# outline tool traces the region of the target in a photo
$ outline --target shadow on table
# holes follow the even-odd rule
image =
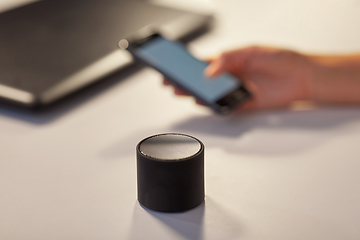
[[[287,130],[296,129],[314,131],[321,131],[327,129],[335,128],[353,120],[360,119],[360,108],[327,108],[323,109],[319,109],[302,111],[277,110],[273,111],[248,113],[222,117],[223,116],[201,116],[188,119],[173,126],[173,129],[177,131],[183,131],[202,134],[231,138],[236,138],[249,131],[250,130],[258,128],[267,129]]]
[[[169,128],[157,129],[145,129],[129,136],[123,136],[123,138],[112,146],[100,153],[104,159],[118,158],[128,154],[134,154],[136,144],[145,137],[155,134],[169,132],[178,132],[192,135],[203,141],[206,147],[218,147],[230,152],[236,153],[265,154],[286,154],[300,151],[314,147],[332,138],[345,134],[352,134],[351,122],[360,119],[360,108],[325,108],[306,111],[292,111],[282,110],[263,112],[251,113],[229,116],[219,116],[215,115],[199,116],[180,121]]]
[[[42,108],[36,109],[29,109],[22,107],[14,105],[10,105],[0,101],[0,115],[2,115],[22,121],[24,121],[32,124],[41,125],[50,123],[56,120],[62,116],[74,110],[83,104],[90,99],[95,97],[110,88],[117,84],[129,76],[137,71],[143,67],[139,64],[132,64],[124,69],[108,76],[90,85],[67,96],[48,106]]]
[[[179,213],[166,213],[153,211],[141,206],[137,201],[135,205],[132,223],[128,239],[173,239],[180,235],[179,239],[183,239],[202,240],[211,235],[213,239],[227,239],[232,238],[238,235],[240,230],[239,224],[223,209],[218,206],[207,196],[205,201],[203,203],[191,210]]]

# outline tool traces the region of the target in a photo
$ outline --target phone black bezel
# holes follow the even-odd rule
[[[215,102],[208,102],[201,98],[194,92],[184,87],[176,81],[172,79],[175,78],[164,73],[159,69],[155,66],[143,59],[139,57],[136,53],[136,49],[149,42],[159,37],[165,38],[158,33],[153,33],[144,37],[128,40],[128,46],[126,49],[133,55],[135,59],[142,63],[155,69],[161,73],[175,86],[183,91],[188,93],[193,96],[199,100],[205,105],[209,107],[218,113],[223,114],[229,113],[239,105],[244,102],[251,97],[251,93],[242,85],[232,91],[220,99]]]

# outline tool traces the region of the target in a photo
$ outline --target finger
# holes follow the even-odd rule
[[[256,101],[253,99],[251,99],[247,101],[239,106],[239,107],[236,109],[241,111],[248,110],[254,110],[258,109],[258,107]]]
[[[219,57],[212,56],[214,57],[209,57],[205,59],[205,63],[206,62],[210,63]]]
[[[213,77],[218,75],[222,73],[223,72],[228,71],[232,72],[239,71],[244,68],[249,60],[253,54],[257,52],[258,48],[256,47],[251,47],[247,48],[226,52],[222,54],[217,58],[215,58],[205,70],[205,75],[209,77]]]
[[[187,96],[190,95],[180,89],[176,88],[174,88],[174,93],[179,96]]]
[[[219,74],[225,70],[222,70],[226,68],[226,66],[224,66],[224,61],[221,57],[211,62],[207,68],[206,68],[204,73],[205,73],[206,76],[211,77],[215,76]]]
[[[171,85],[171,83],[166,79],[164,79],[163,82],[163,84],[167,86]]]
[[[204,103],[201,101],[197,99],[195,99],[196,104],[203,106],[204,106]]]

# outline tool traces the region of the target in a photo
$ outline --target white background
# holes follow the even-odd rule
[[[39,115],[19,113],[10,109],[0,109],[0,240],[41,239],[110,239],[271,239],[275,240],[302,239],[360,239],[360,109],[356,107],[334,107],[312,109],[278,110],[221,117],[195,104],[192,99],[173,96],[171,89],[162,85],[162,76],[154,70],[146,68],[115,84],[58,111]],[[210,56],[232,48],[256,44],[281,46],[303,51],[319,53],[346,53],[360,50],[360,0],[216,0],[205,3],[215,10],[216,22],[213,30],[190,44],[190,50],[198,57]],[[143,209],[136,200],[136,180],[135,147],[140,140],[150,135],[165,132],[180,132],[190,134],[202,140],[206,147],[206,203],[186,213],[172,214],[159,213]]]

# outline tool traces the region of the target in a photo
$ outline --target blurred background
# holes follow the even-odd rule
[[[28,108],[42,108],[107,77],[134,63],[130,55],[117,49],[117,42],[121,39],[130,36],[139,29],[150,24],[154,25],[171,38],[183,40],[194,55],[201,59],[218,54],[226,50],[253,45],[267,45],[293,49],[304,52],[336,54],[353,52],[359,50],[358,27],[355,23],[360,20],[357,12],[358,4],[355,0],[342,2],[334,1],[288,1],[274,0],[269,2],[259,1],[252,2],[244,1],[213,1],[207,0],[185,1],[160,0],[142,1],[113,0],[99,1],[84,0],[72,1],[50,0],[52,1],[1,1],[0,10],[0,22],[2,30],[0,34],[0,60],[3,70],[0,74],[0,101]]]

